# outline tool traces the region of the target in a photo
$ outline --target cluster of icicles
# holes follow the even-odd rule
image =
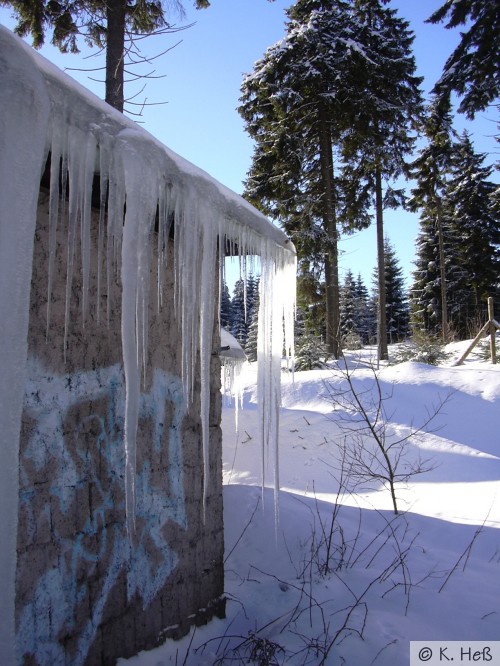
[[[180,322],[182,346],[182,378],[187,404],[194,399],[195,377],[201,376],[201,414],[204,461],[205,500],[209,475],[209,428],[210,372],[218,275],[222,273],[223,258],[218,251],[229,243],[241,257],[259,255],[261,268],[258,349],[259,418],[262,428],[263,484],[267,453],[274,468],[274,487],[278,490],[278,420],[281,361],[284,345],[291,353],[295,274],[295,254],[292,244],[254,208],[156,141],[134,123],[108,107],[0,25],[0,311],[0,339],[2,366],[0,377],[0,407],[2,464],[0,468],[0,570],[0,597],[5,608],[0,626],[0,663],[15,663],[15,592],[19,483],[19,437],[27,364],[30,289],[37,206],[41,172],[50,152],[51,160],[47,326],[51,321],[50,302],[55,278],[58,223],[67,222],[67,268],[64,354],[69,340],[67,336],[74,275],[81,275],[82,328],[88,318],[92,252],[98,251],[98,302],[118,273],[121,277],[121,302],[107,307],[121,307],[121,328],[126,394],[124,444],[126,452],[126,505],[129,536],[134,532],[136,443],[142,377],[148,355],[148,324],[150,288],[157,286],[156,307],[162,308],[166,282],[166,248],[169,237],[174,236],[174,263],[175,319]],[[97,251],[91,239],[92,184],[99,173],[101,198]],[[154,242],[158,243],[157,285],[149,285]],[[98,313],[105,325],[106,312]]]
[[[204,181],[199,172],[184,168],[185,163],[130,123],[110,133],[105,122],[91,123],[83,128],[81,114],[75,121],[67,105],[52,116],[52,136],[49,142],[51,157],[49,220],[49,262],[47,328],[50,324],[50,305],[55,265],[56,229],[62,214],[68,218],[68,249],[66,295],[65,353],[74,270],[82,270],[82,327],[88,315],[91,254],[91,199],[94,174],[99,173],[101,191],[97,265],[105,266],[104,275],[98,274],[97,304],[106,281],[108,295],[113,275],[121,273],[121,329],[126,395],[124,430],[127,527],[130,535],[135,531],[135,508],[136,441],[141,385],[148,356],[148,322],[152,242],[157,242],[156,308],[162,307],[167,259],[166,249],[174,227],[175,319],[180,322],[182,346],[182,380],[187,403],[192,404],[196,372],[201,378],[201,417],[204,467],[204,507],[210,478],[209,454],[210,371],[218,281],[224,272],[224,258],[219,250],[227,245],[242,257],[257,254],[260,258],[260,293],[258,323],[258,411],[262,437],[262,484],[266,482],[267,469],[272,469],[276,503],[279,486],[278,437],[281,362],[284,350],[293,355],[295,255],[293,248],[277,242],[259,220],[257,229],[228,216],[223,203],[228,194],[209,178]],[[79,235],[81,240],[81,266],[75,266],[75,243]],[[60,191],[69,193],[67,203],[61,199]]]

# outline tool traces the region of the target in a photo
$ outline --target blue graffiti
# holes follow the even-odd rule
[[[50,541],[57,546],[57,562],[50,563],[38,579],[20,612],[17,631],[18,658],[21,662],[24,654],[35,654],[39,664],[65,664],[68,658],[59,637],[77,633],[76,654],[72,654],[71,663],[77,666],[84,662],[101,623],[107,598],[121,576],[126,575],[128,598],[138,593],[145,608],[151,603],[177,566],[178,556],[164,537],[164,526],[172,521],[182,529],[187,529],[182,462],[181,426],[186,412],[183,389],[180,379],[159,369],[154,371],[150,390],[141,394],[139,423],[149,423],[152,434],[150,455],[145,456],[136,476],[136,534],[130,543],[124,524],[124,477],[123,424],[124,386],[122,367],[118,364],[107,368],[56,377],[31,358],[25,398],[25,412],[35,424],[21,457],[20,478],[20,507],[24,511],[25,539],[36,544],[42,524],[50,524]],[[31,478],[34,473],[42,473],[49,468],[58,472],[49,482],[47,502],[40,507]],[[85,519],[78,521],[78,530],[60,528],[60,522],[50,517],[54,511],[67,518],[70,525],[74,513],[82,509],[81,494],[91,494]],[[71,409],[87,404],[90,412],[72,432],[65,432],[65,422]],[[153,478],[153,459],[157,462],[166,455],[161,482]],[[89,600],[88,580],[92,578],[100,582]],[[105,400],[105,412],[91,409],[94,402]],[[90,441],[92,446],[81,446],[81,441]]]

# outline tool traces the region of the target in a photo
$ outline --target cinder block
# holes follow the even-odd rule
[[[97,249],[98,213],[92,213],[88,318],[84,327],[81,320],[82,290],[79,224],[77,228],[69,324],[65,334],[67,239],[66,222],[58,225],[49,332],[46,336],[48,244],[48,201],[46,193],[41,193],[35,245],[29,328],[30,385],[32,408],[25,409],[21,437],[20,501],[16,601],[16,618],[32,618],[23,624],[27,646],[44,637],[32,655],[28,646],[22,659],[46,666],[52,641],[64,654],[65,666],[80,660],[88,666],[106,666],[156,644],[164,635],[184,635],[192,624],[209,621],[223,592],[222,498],[219,359],[212,359],[209,496],[203,516],[204,483],[199,391],[200,383],[196,376],[194,402],[187,410],[181,386],[180,327],[173,314],[172,246],[161,312],[156,309],[156,263],[152,257],[148,366],[141,390],[136,466],[136,533],[133,539],[133,557],[130,561],[125,512],[124,377],[121,361],[121,288],[119,275],[111,275],[110,293],[103,279],[103,291],[97,303]],[[135,567],[135,581],[130,599],[126,576]],[[108,300],[112,305],[108,324],[106,310]]]

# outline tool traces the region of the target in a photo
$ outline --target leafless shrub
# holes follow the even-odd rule
[[[371,380],[365,388],[356,384],[355,377],[356,369],[352,370],[345,364],[337,370],[335,378],[325,383],[325,388],[329,399],[334,407],[332,419],[340,430],[341,435],[339,439],[340,461],[333,464],[326,462],[334,470],[338,471],[340,463],[340,474],[348,477],[351,490],[372,489],[381,484],[389,490],[394,514],[399,512],[396,491],[397,484],[405,484],[413,477],[433,470],[433,465],[429,459],[423,459],[418,455],[409,455],[409,444],[424,433],[429,432],[431,424],[451,397],[451,393],[439,400],[438,404],[432,405],[422,423],[412,427],[403,435],[397,433],[391,422],[391,415],[387,413],[386,404],[393,394],[384,394],[378,373],[374,365],[368,365],[371,371]]]

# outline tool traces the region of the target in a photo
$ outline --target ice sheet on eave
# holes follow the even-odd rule
[[[125,132],[135,140],[147,154],[151,156],[164,175],[173,182],[184,183],[189,179],[190,185],[201,199],[207,200],[223,219],[232,220],[247,227],[260,236],[268,237],[286,249],[294,252],[293,245],[284,233],[242,197],[219,182],[203,170],[177,154],[136,123],[111,107],[8,31],[5,27],[0,25],[0,30],[11,38],[15,48],[21,48],[28,52],[33,61],[34,66],[38,68],[46,80],[50,97],[54,106],[71,110],[71,121],[73,125],[85,131],[94,132],[98,135],[104,132],[111,139]]]

